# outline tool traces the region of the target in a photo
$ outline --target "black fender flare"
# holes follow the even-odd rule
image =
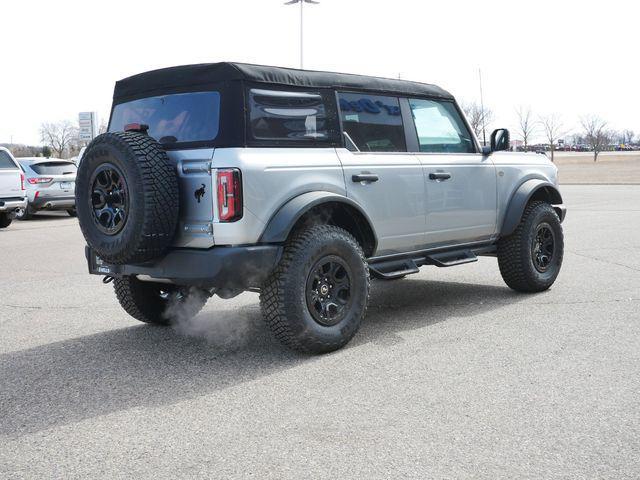
[[[280,243],[286,241],[293,227],[302,216],[313,208],[326,203],[341,203],[349,206],[357,210],[367,222],[370,229],[373,235],[374,247],[374,251],[377,244],[377,236],[372,222],[370,218],[359,204],[346,196],[326,191],[313,191],[301,194],[289,200],[279,208],[269,221],[259,240],[262,243]]]
[[[532,197],[538,192],[542,190],[545,196],[558,213],[561,221],[563,221],[566,210],[560,193],[555,185],[545,180],[537,179],[529,179],[520,185],[513,194],[509,202],[502,224],[500,231],[500,236],[507,236],[514,232],[520,222],[526,206]]]

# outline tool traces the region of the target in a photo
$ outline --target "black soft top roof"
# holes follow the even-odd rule
[[[228,81],[243,81],[290,86],[348,89],[390,93],[404,95],[436,97],[446,99],[454,99],[451,94],[435,85],[409,81],[350,74],[303,70],[279,67],[227,62],[187,65],[161,69],[135,75],[116,82],[114,93],[114,104],[138,97],[166,93],[172,90],[192,91]]]

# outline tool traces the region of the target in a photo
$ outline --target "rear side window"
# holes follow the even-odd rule
[[[0,151],[0,169],[4,170],[9,169],[17,169],[16,165],[13,161],[9,154],[4,151]]]
[[[343,128],[361,152],[406,152],[406,144],[401,112],[398,98],[394,97],[372,95],[361,93],[339,93],[339,103]]]
[[[219,130],[220,108],[220,92],[193,92],[191,93],[174,94],[144,98],[116,105],[113,110],[109,127],[109,132],[123,131],[127,124],[136,123],[145,124],[149,126],[148,134],[162,144],[169,144],[187,142],[213,141],[217,136]]]
[[[278,143],[284,143],[297,142],[306,143],[326,142],[335,137],[335,130],[332,126],[323,96],[320,92],[306,91],[289,91],[258,89],[250,89],[248,97],[249,109],[249,134],[255,140],[274,141]]]
[[[421,152],[452,153],[475,153],[474,143],[469,132],[452,102],[441,102],[433,100],[419,99],[408,99],[415,125]]]
[[[65,175],[76,174],[77,168],[74,163],[68,162],[42,162],[44,163],[31,164],[30,167],[36,174],[41,175]]]

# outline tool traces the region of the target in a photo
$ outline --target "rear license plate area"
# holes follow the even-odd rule
[[[91,250],[89,250],[88,260],[89,266],[89,270],[91,274],[102,275],[112,275],[117,273],[117,267],[110,265],[105,262],[96,254]]]

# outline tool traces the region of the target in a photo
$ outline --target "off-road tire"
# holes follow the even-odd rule
[[[260,303],[264,319],[278,340],[291,349],[307,353],[323,353],[336,350],[348,343],[358,330],[366,312],[370,290],[370,279],[368,266],[362,249],[353,236],[341,228],[325,225],[315,225],[294,233],[285,246],[281,260],[261,290]],[[322,325],[314,319],[307,304],[307,285],[311,270],[317,262],[328,256],[337,257],[348,266],[352,274],[351,283],[350,303],[343,318],[333,326]]]
[[[6,213],[2,213],[1,215],[0,213],[0,228],[5,228],[9,226],[12,222],[12,219],[10,215]]]
[[[130,315],[141,322],[166,326],[181,321],[186,321],[196,315],[204,306],[208,298],[208,294],[202,290],[159,283],[141,281],[133,277],[122,277],[114,279],[114,289],[118,300],[123,309]]]
[[[78,171],[76,183],[76,209],[81,229],[88,245],[104,260],[113,264],[141,263],[161,256],[171,244],[177,230],[179,210],[179,188],[176,170],[161,145],[149,136],[135,132],[114,132],[100,135],[87,147]],[[97,169],[112,164],[120,170],[125,180],[128,205],[126,216],[120,231],[114,234],[108,234],[100,231],[92,203],[93,184],[92,177]]]
[[[499,241],[497,254],[499,267],[502,277],[507,285],[514,290],[527,293],[540,292],[549,288],[555,281],[560,271],[562,263],[564,246],[563,237],[563,232],[559,217],[550,204],[544,202],[536,201],[527,205],[519,224],[513,233]],[[545,272],[541,272],[536,269],[532,255],[534,239],[538,226],[545,223],[552,228],[555,239],[555,249],[548,268]]]

